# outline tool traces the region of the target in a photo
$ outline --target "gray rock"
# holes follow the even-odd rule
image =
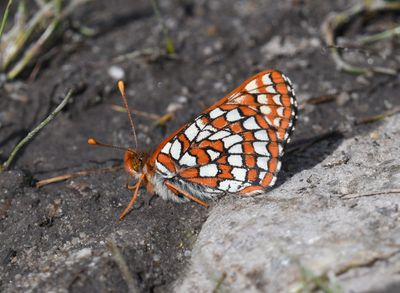
[[[175,292],[211,292],[218,287],[221,292],[300,292],[308,288],[319,289],[317,281],[304,281],[316,277],[340,292],[399,292],[400,278],[398,273],[400,265],[400,216],[398,207],[400,203],[400,192],[368,196],[363,193],[400,189],[400,115],[386,119],[374,132],[381,134],[374,140],[366,133],[344,140],[334,152],[313,168],[299,172],[265,195],[251,198],[239,198],[227,197],[216,204],[203,227],[192,252],[191,264],[183,278],[175,284]],[[340,196],[349,193],[353,195]]]

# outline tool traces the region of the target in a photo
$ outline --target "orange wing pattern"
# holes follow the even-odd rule
[[[165,178],[173,178],[185,184],[199,185],[214,193],[236,193],[247,195],[258,193],[274,185],[281,166],[281,159],[297,118],[297,104],[291,82],[286,76],[275,70],[267,70],[257,74],[246,81],[233,91],[206,110],[192,122],[187,124],[161,143],[154,155],[156,172]]]

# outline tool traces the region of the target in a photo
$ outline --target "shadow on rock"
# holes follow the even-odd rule
[[[299,140],[288,146],[286,155],[283,158],[282,166],[283,165],[281,176],[279,176],[275,187],[277,187],[284,183],[287,179],[295,174],[307,169],[311,169],[312,168],[324,160],[336,150],[342,142],[344,138],[344,134],[339,131],[333,131],[305,139]]]

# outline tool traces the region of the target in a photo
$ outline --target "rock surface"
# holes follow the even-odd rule
[[[313,285],[301,280],[305,269],[315,276],[331,276],[328,285],[333,286],[340,284],[344,292],[400,292],[400,215],[399,211],[400,197],[400,115],[387,120],[375,130],[343,140],[333,154],[314,167],[296,174],[279,187],[264,195],[253,198],[227,198],[214,207],[200,233],[193,250],[191,264],[183,279],[175,285],[176,292],[211,292],[220,283],[221,292],[291,292]],[[387,190],[388,194],[371,194]]]

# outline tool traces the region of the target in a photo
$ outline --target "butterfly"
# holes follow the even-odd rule
[[[269,69],[252,76],[231,92],[204,111],[192,121],[182,126],[161,142],[153,153],[147,153],[131,148],[125,149],[124,164],[126,172],[137,180],[136,184],[127,188],[134,190],[131,201],[121,215],[120,220],[124,217],[137,198],[141,186],[145,186],[148,192],[157,194],[164,199],[179,202],[187,202],[191,200],[208,207],[204,200],[215,198],[225,194],[236,194],[242,196],[250,196],[265,192],[275,184],[280,168],[285,146],[290,140],[297,118],[297,104],[293,87],[288,77],[276,70]],[[125,94],[124,85],[120,80],[119,87],[122,94],[135,137],[136,137]],[[110,146],[98,142],[90,137],[88,143],[93,145]]]

